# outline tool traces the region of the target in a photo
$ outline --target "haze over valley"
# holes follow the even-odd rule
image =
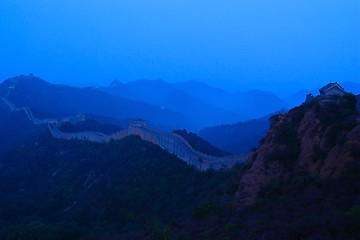
[[[312,1],[244,0],[215,1],[193,0],[72,1],[68,0],[39,1],[1,0],[0,6],[0,166],[0,239],[9,240],[313,240],[360,239],[360,1]]]

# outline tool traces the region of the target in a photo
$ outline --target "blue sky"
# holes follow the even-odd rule
[[[83,86],[88,85],[106,85],[116,78],[124,82],[140,79],[162,79],[169,82],[192,80],[202,81],[215,86],[245,90],[254,88],[274,91],[281,94],[303,88],[313,88],[331,81],[349,81],[360,82],[360,0],[295,0],[289,1],[281,0],[161,0],[127,0],[46,0],[40,1],[0,0],[0,81],[16,75],[32,73],[49,81]]]

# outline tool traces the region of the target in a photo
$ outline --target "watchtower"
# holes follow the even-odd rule
[[[330,83],[326,85],[320,89],[319,88],[320,95],[321,97],[325,97],[342,96],[346,94],[347,93],[337,82],[333,83],[330,82]]]
[[[146,127],[146,121],[142,119],[130,119],[129,122],[129,127],[131,128],[138,127],[142,128],[140,127]]]

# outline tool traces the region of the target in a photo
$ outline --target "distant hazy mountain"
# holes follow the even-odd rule
[[[317,94],[315,90],[311,91],[306,89],[302,89],[289,96],[284,98],[285,101],[291,105],[291,107],[299,106],[300,105],[304,102],[305,102],[307,94],[312,93],[314,95],[316,95]]]
[[[270,124],[269,123],[269,116],[267,116],[262,118],[234,124],[223,125],[206,128],[199,132],[199,136],[200,136],[215,146],[226,151],[230,152],[234,154],[240,154],[248,152],[253,148],[258,146],[261,139],[265,136]]]
[[[246,114],[247,118],[245,119],[249,119],[258,118],[267,115],[280,110],[289,108],[289,104],[274,94],[270,92],[261,91],[257,90],[251,90],[253,91],[235,93],[230,95],[230,100],[228,103],[231,109],[236,110],[245,114]]]
[[[37,117],[54,117],[71,115],[79,113],[88,113],[108,117],[121,119],[134,118],[143,118],[159,126],[167,126],[167,130],[187,126],[185,127],[191,128],[195,126],[182,114],[145,103],[115,96],[95,88],[80,88],[61,85],[57,85],[51,84],[43,80],[30,75],[31,76],[21,76],[6,80],[0,86],[0,96],[5,96],[10,88],[8,99],[14,102],[18,107],[29,106]]]
[[[195,96],[207,103],[212,104],[216,106],[221,107],[227,110],[239,113],[244,117],[238,120],[247,120],[255,118],[258,118],[276,111],[289,107],[288,103],[283,100],[274,94],[270,92],[255,90],[243,92],[231,93],[224,90],[206,85],[206,84],[194,81],[186,81],[188,82],[177,83],[173,85],[182,90],[192,96]]]
[[[244,92],[230,93],[221,89],[209,86],[204,83],[193,81],[189,81],[177,83],[167,83],[161,80],[139,80],[125,84],[118,81],[113,82],[106,90],[120,96],[145,101],[151,101],[152,104],[161,105],[180,112],[196,117],[198,120],[205,121],[206,125],[218,122],[214,124],[225,123],[229,123],[241,120],[246,120],[260,117],[290,106],[285,101],[270,92],[260,91],[256,90]]]
[[[340,83],[340,84],[346,91],[351,92],[356,95],[359,94],[360,94],[360,83],[351,82],[347,81],[347,82]]]
[[[142,101],[168,109],[185,114],[190,119],[194,122],[203,127],[224,123],[228,123],[235,122],[242,118],[238,113],[229,111],[224,109],[202,101],[195,95],[190,95],[173,84],[166,83],[165,81],[159,80],[137,80],[126,84],[116,81],[112,82],[105,90],[110,93],[118,96],[138,101]]]
[[[195,81],[186,81],[184,82],[174,83],[173,86],[180,90],[184,91],[185,92],[191,96],[195,96],[203,101],[216,106],[222,106],[221,102],[218,101],[221,99],[226,99],[229,94],[229,93],[222,89],[210,86],[204,83]]]

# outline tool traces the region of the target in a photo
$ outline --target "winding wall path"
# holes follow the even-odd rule
[[[247,154],[236,156],[231,155],[222,157],[211,156],[200,152],[196,150],[183,138],[179,135],[174,133],[167,133],[159,131],[146,127],[138,127],[130,126],[126,129],[120,131],[110,135],[107,135],[100,132],[90,131],[73,133],[61,132],[58,127],[63,123],[68,121],[75,122],[80,121],[80,117],[67,117],[56,119],[37,119],[33,114],[29,107],[18,108],[13,102],[8,99],[12,89],[15,89],[15,83],[9,87],[9,90],[6,96],[1,98],[9,107],[11,111],[24,111],[30,120],[35,124],[47,124],[51,134],[55,138],[71,140],[72,139],[77,139],[96,142],[105,143],[113,139],[118,140],[130,135],[135,135],[139,136],[144,140],[151,142],[161,147],[184,161],[189,165],[191,165],[202,171],[212,168],[215,169],[227,168],[241,162],[245,161],[249,154]]]

